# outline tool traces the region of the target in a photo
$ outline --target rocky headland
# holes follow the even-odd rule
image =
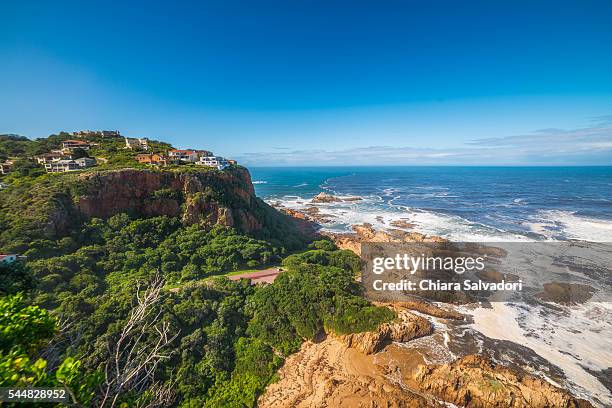
[[[315,342],[305,342],[298,352],[288,357],[284,365],[279,371],[279,380],[269,386],[257,402],[261,408],[287,407],[447,407],[451,404],[462,407],[533,407],[584,408],[593,406],[588,402],[574,397],[569,393],[537,377],[520,370],[512,369],[494,363],[484,356],[467,355],[447,364],[428,364],[415,349],[405,348],[403,344],[434,332],[434,328],[427,316],[420,312],[416,314],[410,310],[418,309],[454,319],[464,318],[456,312],[423,302],[407,302],[407,305],[387,304],[399,315],[395,322],[381,325],[376,331],[340,336],[327,335]]]
[[[467,318],[449,306],[443,308],[435,304],[416,299],[412,301],[398,302],[383,304],[396,312],[397,318],[394,322],[383,324],[375,331],[339,336],[328,335],[316,342],[305,342],[299,352],[290,356],[279,372],[279,381],[270,385],[258,401],[259,407],[446,407],[450,406],[471,407],[591,407],[590,402],[574,397],[568,392],[533,374],[525,367],[515,364],[511,367],[493,362],[489,356],[469,354],[456,357],[453,361],[443,364],[428,363],[418,349],[402,346],[419,339],[437,334],[434,320],[441,324],[462,321]],[[401,220],[385,230],[378,230],[368,223],[352,226],[353,233],[341,233],[319,232],[330,238],[341,248],[360,254],[362,242],[447,242],[442,238],[405,230],[412,226],[409,220]],[[306,222],[317,224],[318,211],[316,207],[307,211],[281,209],[287,214]],[[547,294],[565,292],[568,288],[550,287]],[[504,255],[489,247],[481,250],[499,256]],[[493,271],[492,281],[506,277]]]

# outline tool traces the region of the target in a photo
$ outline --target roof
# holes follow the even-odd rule
[[[46,153],[35,157],[60,157],[67,156],[63,153],[56,152],[58,153],[48,152],[50,153]]]
[[[174,150],[169,150],[169,153],[178,153],[193,154],[197,152],[198,151],[192,150],[188,150],[172,149]]]

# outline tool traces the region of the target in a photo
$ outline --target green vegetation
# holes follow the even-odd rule
[[[256,199],[249,202],[233,193],[239,185],[203,174],[203,190],[188,198],[200,204],[219,203],[236,212],[248,208],[253,219],[264,227],[256,234],[246,235],[238,224],[233,228],[205,223],[185,225],[179,217],[146,216],[135,211],[102,218],[85,219],[74,207],[74,198],[88,193],[95,185],[82,183],[77,174],[37,174],[25,172],[9,174],[11,187],[0,192],[0,250],[27,255],[27,262],[0,266],[0,386],[68,386],[75,404],[82,406],[144,406],[156,400],[158,406],[187,407],[252,407],[288,355],[298,350],[304,340],[312,340],[325,331],[340,334],[370,330],[395,317],[389,309],[375,307],[364,300],[355,279],[361,260],[351,252],[337,249],[329,240],[307,243],[283,217]],[[43,140],[29,141],[11,137],[0,139],[1,155],[26,155],[57,144],[67,135],[62,134]],[[271,285],[251,286],[246,280],[230,281],[224,274],[281,264],[285,270]],[[151,192],[152,200],[177,200],[183,207],[188,199],[176,190],[164,187]],[[117,149],[113,165],[119,166],[131,153]],[[112,153],[113,146],[104,145],[96,154]],[[58,220],[71,220],[66,226]],[[103,183],[96,178],[90,183]]]
[[[0,387],[65,387],[70,390],[72,401],[84,405],[90,404],[94,396],[95,390],[101,381],[101,373],[95,371],[85,372],[81,366],[81,361],[67,355],[62,361],[51,355],[48,359],[40,357],[33,359],[45,346],[51,340],[58,330],[57,319],[47,311],[36,306],[27,306],[21,294],[0,297]],[[18,404],[7,404],[10,406]]]
[[[59,376],[37,352],[50,344],[61,349],[62,363],[53,365],[62,373],[67,370],[80,381],[73,384],[83,405],[91,400],[98,404],[102,398],[92,386],[101,382],[101,374],[112,357],[112,347],[120,339],[134,309],[136,287],[162,276],[165,282],[183,283],[172,290],[162,289],[149,314],[156,320],[142,323],[146,337],[135,349],[144,354],[157,337],[152,325],[165,326],[174,336],[165,348],[168,358],[159,362],[148,388],[136,393],[123,390],[117,398],[131,406],[142,403],[161,387],[175,390],[170,406],[254,406],[257,397],[273,379],[285,356],[298,350],[304,340],[313,339],[324,330],[341,334],[372,329],[394,317],[390,310],[374,307],[360,297],[360,288],[353,278],[358,271],[359,259],[349,251],[316,249],[288,256],[282,262],[289,270],[280,275],[273,284],[253,287],[245,281],[233,282],[221,275],[202,285],[187,285],[191,281],[247,266],[261,266],[279,260],[283,250],[265,242],[237,234],[232,229],[217,227],[208,231],[198,226],[183,227],[176,219],[165,217],[134,220],[123,214],[105,220],[94,220],[84,225],[80,235],[71,241],[80,243],[73,252],[51,256],[39,247],[26,268],[13,263],[14,288],[28,288],[22,282],[24,273],[29,273],[37,288],[29,293],[27,306],[22,294],[5,296],[0,311],[7,321],[0,321],[0,327],[11,327],[0,339],[2,354],[0,385],[14,384],[10,378],[33,378],[31,384],[52,384]],[[64,328],[59,333],[56,319],[47,310],[64,319]]]

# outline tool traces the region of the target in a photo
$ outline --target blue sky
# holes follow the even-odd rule
[[[108,2],[30,2],[3,2],[0,6],[0,132],[39,137],[62,130],[119,129],[125,134],[167,140],[177,146],[209,148],[219,154],[234,157],[249,165],[291,165],[332,164],[612,164],[612,3],[608,1],[547,2],[519,1],[401,1],[147,2],[112,5]]]

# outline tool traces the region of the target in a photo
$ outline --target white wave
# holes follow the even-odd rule
[[[529,227],[531,231],[551,239],[572,239],[599,242],[612,242],[612,220],[606,220],[579,216],[571,211],[549,210],[541,210],[528,222],[524,224]]]
[[[256,181],[252,181],[252,184],[267,184],[267,181],[263,181],[260,180]]]
[[[525,241],[530,239],[525,236],[507,232],[503,230],[479,223],[472,222],[461,217],[457,216],[401,207],[407,212],[406,217],[416,225],[415,230],[428,235],[437,235],[453,241],[462,242],[478,242]]]
[[[301,187],[308,186],[308,183],[302,183],[298,184],[291,187],[297,188]]]
[[[315,204],[321,215],[328,216],[330,223],[324,224],[324,229],[337,232],[350,232],[352,225],[368,223],[377,229],[395,228],[419,232],[428,235],[435,235],[460,242],[527,241],[527,237],[511,233],[482,224],[472,222],[461,217],[416,209],[387,203],[380,196],[361,196],[362,200],[346,202],[320,203]],[[294,196],[285,196],[280,200],[285,207],[298,210],[315,205],[310,202],[310,198]],[[414,228],[410,229],[394,227],[390,223],[401,220],[414,224]]]
[[[612,365],[612,358],[609,351],[612,347],[612,339],[604,334],[611,331],[612,305],[605,302],[589,302],[588,304],[562,308],[559,312],[551,314],[549,308],[545,314],[541,306],[520,310],[507,303],[492,303],[492,308],[479,308],[472,310],[460,310],[473,316],[474,322],[471,327],[490,338],[511,341],[529,348],[548,361],[562,369],[569,383],[567,385],[574,394],[592,401],[596,399],[602,404],[607,405],[612,404],[612,394],[597,378],[585,370],[584,367],[594,370],[605,370]]]

